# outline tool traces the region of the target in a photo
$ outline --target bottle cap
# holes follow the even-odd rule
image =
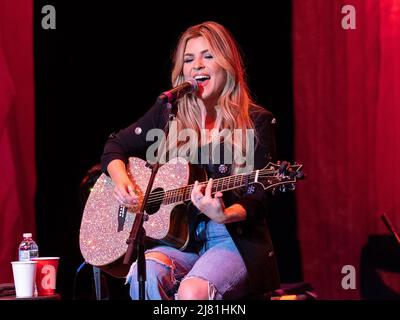
[[[32,237],[32,233],[23,233],[23,237],[25,238],[30,237]]]

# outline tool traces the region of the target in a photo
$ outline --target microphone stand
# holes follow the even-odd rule
[[[129,237],[126,242],[129,245],[124,259],[123,264],[130,264],[136,260],[134,255],[133,257],[134,249],[136,247],[137,267],[137,275],[139,295],[139,300],[145,300],[146,265],[145,260],[145,240],[146,234],[142,223],[147,220],[148,216],[145,211],[149,196],[153,186],[156,175],[160,166],[160,159],[161,153],[157,155],[158,158],[156,163],[152,165],[151,164],[147,164],[152,170],[143,200],[139,212],[135,214],[135,219]],[[171,103],[167,103],[167,108],[169,109],[168,124],[164,129],[166,139],[165,142],[166,144],[170,123],[175,119],[177,110],[176,105],[172,105]],[[162,103],[162,99],[158,101]]]

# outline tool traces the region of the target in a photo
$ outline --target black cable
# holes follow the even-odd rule
[[[388,217],[387,218],[386,213],[383,213],[381,216],[381,218],[383,221],[385,225],[389,231],[395,238],[398,244],[400,245],[400,237],[398,233],[396,231]]]
[[[76,300],[76,289],[77,277],[82,268],[88,263],[85,261],[82,263],[81,263],[76,272],[74,277],[73,286],[73,295],[72,299],[75,300]]]

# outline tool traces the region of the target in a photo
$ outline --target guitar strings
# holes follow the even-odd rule
[[[171,190],[163,191],[156,192],[150,195],[148,203],[161,201],[165,196],[168,192],[169,193],[166,198],[171,199],[174,197],[180,196],[184,194],[188,191],[190,191],[187,193],[191,193],[193,189],[194,185],[195,184],[193,184],[183,187]],[[228,181],[232,179],[227,177],[223,178],[215,179],[213,182],[213,189],[218,187],[221,181],[226,180]],[[234,177],[234,181],[238,179],[239,180],[243,180],[243,175],[236,175],[230,177]],[[208,184],[208,180],[207,182],[201,182],[200,185],[205,186]],[[250,173],[250,177],[253,175],[255,176],[255,174],[251,174]]]
[[[163,199],[170,199],[184,195],[187,193],[189,194],[193,191],[194,184],[192,184],[187,186],[175,189],[175,190],[160,191],[153,193],[149,195],[148,204],[163,201]],[[228,179],[228,183],[230,186],[230,182],[227,176],[223,178],[215,179],[213,183],[213,189],[218,187],[219,183],[224,179]],[[270,173],[275,173],[279,172],[275,170],[268,173],[260,173],[258,177],[275,177]],[[243,175],[239,175],[230,177],[235,177],[234,184],[236,179],[239,178],[243,179]],[[249,178],[255,177],[255,173],[250,173]],[[199,185],[205,186],[209,183],[207,182],[203,182]],[[212,195],[219,190],[214,191],[216,192],[212,191]],[[232,188],[224,190],[226,191],[232,189]],[[238,185],[233,188],[239,187]]]
[[[171,199],[175,197],[181,196],[187,193],[188,189],[190,189],[190,194],[192,190],[194,185],[193,184],[184,187],[178,188],[174,190],[161,191],[153,193],[149,196],[149,200],[148,203],[157,202],[161,201],[164,197],[167,199]],[[225,178],[220,178],[213,181],[218,181],[214,182],[213,189],[219,187],[219,183],[218,182],[223,181],[221,180]],[[268,174],[260,174],[259,177],[264,177],[268,176],[273,177]],[[206,186],[208,182],[203,182],[199,184],[205,186]],[[233,188],[229,188],[225,190],[225,191],[233,189],[238,187],[240,186],[234,186]],[[170,191],[172,192],[165,197],[165,195]],[[255,174],[251,174],[250,177],[255,176]],[[214,191],[212,191],[213,194],[218,191],[218,190]],[[180,193],[179,190],[183,190]],[[240,176],[236,176],[234,177],[238,177]]]

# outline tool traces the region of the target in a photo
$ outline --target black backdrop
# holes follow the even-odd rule
[[[293,160],[293,121],[291,55],[291,1],[278,1],[254,4],[248,1],[237,4],[230,2],[216,4],[209,2],[174,2],[170,4],[142,3],[128,6],[126,1],[104,3],[69,1],[34,1],[36,108],[37,211],[38,240],[42,256],[56,255],[61,257],[57,288],[67,300],[72,298],[75,271],[83,260],[79,250],[79,231],[81,215],[80,192],[80,183],[88,170],[99,162],[105,140],[110,133],[133,122],[150,107],[159,93],[170,88],[169,74],[171,67],[170,58],[178,37],[188,26],[208,20],[218,21],[232,31],[243,51],[250,87],[255,100],[274,113],[278,121],[277,143],[279,159]],[[276,212],[271,216],[270,227],[280,266],[282,281],[292,282],[301,280],[301,264],[297,241],[295,207],[293,194],[278,195]],[[56,30],[41,29],[42,5],[51,4],[56,7]],[[90,267],[82,270],[77,279],[77,297],[90,297],[91,283]],[[127,293],[120,280],[105,278],[110,287],[110,298],[127,298]]]

